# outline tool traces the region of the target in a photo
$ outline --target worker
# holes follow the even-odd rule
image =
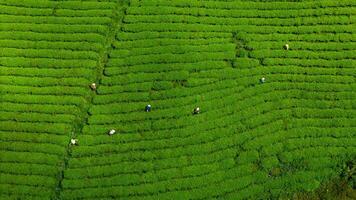
[[[193,114],[199,114],[200,112],[200,108],[198,107],[196,107],[193,112]]]
[[[108,134],[110,135],[114,135],[116,131],[113,129],[111,129]]]
[[[285,50],[289,50],[289,44],[285,44],[284,46]]]
[[[70,144],[72,145],[76,145],[78,141],[77,139],[71,139]]]
[[[90,86],[92,90],[96,90],[96,84],[94,83],[93,82]]]
[[[263,76],[260,80],[261,83],[265,83],[265,78]]]
[[[146,113],[147,112],[150,112],[151,110],[151,105],[149,103],[145,108]]]

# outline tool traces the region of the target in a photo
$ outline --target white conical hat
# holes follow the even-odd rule
[[[71,139],[70,143],[73,145],[75,145],[77,143],[77,139]]]
[[[116,131],[113,129],[112,129],[109,131],[109,135],[111,135],[115,134]]]

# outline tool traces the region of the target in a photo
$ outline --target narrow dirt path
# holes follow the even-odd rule
[[[96,87],[100,87],[100,83],[102,78],[104,74],[104,69],[108,61],[111,50],[112,52],[113,43],[115,40],[116,34],[121,31],[121,27],[126,11],[126,10],[129,5],[129,1],[119,1],[113,13],[114,13],[112,23],[109,28],[103,50],[100,54],[97,65],[96,72],[96,77],[94,82],[96,85]],[[71,134],[71,138],[75,138],[81,133],[84,126],[88,123],[89,115],[89,109],[91,108],[93,100],[97,94],[97,90],[94,90],[91,95],[87,101],[87,105],[83,106],[82,113],[82,119],[78,123],[74,124],[74,130]],[[72,145],[68,144],[67,151],[64,160],[63,165],[59,173],[58,178],[58,182],[56,190],[56,195],[55,199],[60,199],[60,195],[62,188],[62,182],[64,178],[64,171],[68,168],[68,163],[71,158],[72,149]]]

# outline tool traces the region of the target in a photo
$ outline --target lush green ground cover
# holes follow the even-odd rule
[[[311,193],[344,170],[346,162],[355,163],[356,146],[356,2],[351,0],[278,1],[238,0],[92,0],[83,1],[19,0],[0,0],[0,199],[274,199],[304,192]],[[69,146],[70,138],[78,138],[78,146]],[[152,113],[143,112],[146,104],[152,104]],[[192,115],[192,111],[198,105],[202,111],[199,115]],[[97,83],[97,91],[92,91],[88,85]],[[117,133],[111,137],[107,134],[110,129],[115,129]],[[265,84],[258,83],[261,77],[267,78]],[[348,172],[348,180],[355,178]],[[289,44],[289,50],[284,49],[284,44]]]

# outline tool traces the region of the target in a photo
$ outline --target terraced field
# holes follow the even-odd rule
[[[0,0],[0,199],[250,199],[276,199],[291,196],[295,193],[313,191],[333,177],[338,176],[345,162],[356,161],[356,0],[275,1],[241,0],[107,0],[102,1]],[[152,104],[152,112],[144,112],[146,104]],[[192,112],[199,105],[201,113],[193,116]],[[70,145],[71,139],[77,139],[77,145]],[[114,135],[107,135],[111,129],[117,130]],[[97,89],[89,88],[92,83],[96,83]]]

